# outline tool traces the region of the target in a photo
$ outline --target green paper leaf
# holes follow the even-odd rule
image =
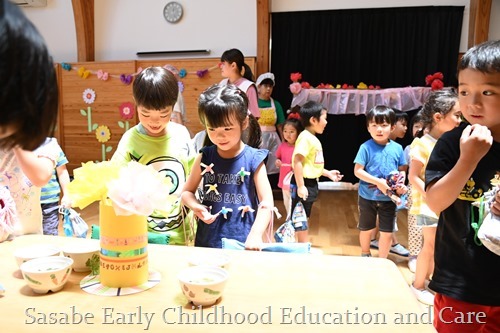
[[[124,128],[125,126],[125,125],[122,121],[118,121],[118,124],[120,128]]]
[[[98,128],[98,124],[93,124],[92,126],[92,130],[96,130]]]
[[[105,150],[107,152],[111,152],[112,150],[112,146],[107,146]]]
[[[87,112],[85,110],[81,109],[80,111],[81,115],[86,116],[87,116]]]

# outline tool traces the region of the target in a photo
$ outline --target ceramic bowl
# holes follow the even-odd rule
[[[56,292],[62,289],[70,276],[72,271],[73,260],[70,258],[59,256],[47,257],[37,258],[24,262],[20,267],[24,280],[27,282],[28,286],[32,288],[35,293],[44,294],[49,291]]]
[[[68,244],[62,247],[62,251],[64,256],[73,259],[73,270],[76,272],[86,272],[90,271],[90,267],[86,265],[87,261],[92,258],[93,255],[99,255],[100,250],[100,246],[98,242],[94,242],[90,240],[87,242],[77,242]]]
[[[182,292],[187,298],[190,301],[197,306],[209,306],[215,303],[222,296],[228,277],[228,272],[222,268],[211,266],[191,266],[183,270],[178,274],[178,278]]]
[[[231,257],[225,253],[207,253],[205,254],[197,254],[190,257],[188,261],[190,266],[211,266],[223,268],[228,269]]]
[[[37,258],[53,256],[59,256],[61,252],[60,248],[56,246],[48,244],[36,244],[38,245],[33,245],[16,249],[14,252],[14,256],[19,267],[21,266],[21,264],[30,260]]]

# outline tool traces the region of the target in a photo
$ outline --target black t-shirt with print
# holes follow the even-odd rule
[[[470,206],[472,202],[479,200],[483,193],[492,188],[492,179],[500,177],[500,142],[494,142],[488,153],[484,156],[465,185],[456,201],[440,214],[435,243],[435,269],[429,287],[439,293],[460,300],[471,303],[486,305],[500,306],[500,257],[483,246],[478,246],[474,241],[474,231],[471,226],[473,215],[477,220],[478,208]],[[434,147],[425,172],[426,185],[441,178],[454,167],[460,155],[459,141],[463,131],[467,124],[461,124],[458,128],[443,134]]]

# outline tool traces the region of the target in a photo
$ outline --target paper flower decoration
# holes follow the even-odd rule
[[[357,87],[357,89],[367,89],[368,87],[364,82],[360,82]]]
[[[290,78],[292,82],[297,82],[301,80],[302,78],[302,74],[298,72],[296,73],[292,73],[290,74]]]
[[[132,75],[121,74],[120,77],[121,82],[127,85],[129,85],[131,83],[133,78]]]
[[[310,89],[311,87],[311,85],[307,82],[302,82],[301,85],[302,88],[305,89]]]
[[[200,70],[196,71],[196,75],[200,78],[204,77],[208,72],[208,69],[203,69],[205,70]]]
[[[111,135],[110,131],[108,127],[104,125],[102,125],[98,127],[95,132],[96,138],[99,142],[104,143],[110,140]]]
[[[172,186],[170,180],[158,172],[153,167],[144,165],[134,161],[123,164],[111,161],[97,163],[90,162],[84,163],[81,167],[74,170],[74,179],[68,186],[68,191],[74,207],[82,209],[97,201],[110,199],[117,215],[128,215],[137,214],[146,216],[151,214],[156,207],[160,211],[168,210],[176,198],[169,194]]]
[[[81,78],[85,79],[90,75],[90,71],[85,69],[85,67],[80,67],[77,72],[77,73]]]
[[[301,91],[302,87],[300,83],[299,82],[295,82],[289,85],[291,86],[289,87],[291,92],[293,92],[291,93],[295,95],[297,94]]]
[[[179,75],[181,79],[182,78],[186,77],[187,73],[188,72],[184,69],[182,69],[179,71]]]
[[[94,103],[96,96],[95,90],[88,88],[84,90],[82,97],[83,97],[83,101],[87,104],[91,104]]]
[[[61,66],[64,70],[68,71],[71,71],[72,67],[70,64],[63,62],[62,64],[61,62]]]
[[[442,73],[441,72],[437,72],[431,75],[427,75],[425,79],[426,85],[431,87],[432,90],[439,90],[443,88],[444,86],[443,82],[442,81],[444,77]]]
[[[133,103],[129,102],[123,102],[119,107],[120,115],[122,119],[127,120],[133,119],[134,115],[134,111],[135,107]]]
[[[105,81],[107,81],[109,77],[109,74],[108,73],[101,70],[99,70],[98,69],[97,74],[98,79]]]

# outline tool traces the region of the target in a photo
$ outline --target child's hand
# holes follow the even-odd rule
[[[262,247],[262,237],[258,235],[255,235],[251,232],[248,236],[245,243],[245,250],[247,250],[260,251]]]
[[[385,179],[381,178],[379,178],[375,184],[380,192],[384,194],[387,194],[389,190],[391,190],[390,186],[387,183]]]
[[[278,158],[275,162],[275,166],[279,168],[281,167],[282,163],[283,162],[279,159]]]
[[[205,223],[208,224],[210,224],[214,222],[217,216],[218,215],[213,215],[206,209],[208,208],[200,204],[199,209],[197,206],[197,209],[193,209],[194,212],[197,217]]]
[[[326,173],[328,178],[335,182],[339,182],[343,177],[343,175],[337,170],[328,170]]]
[[[71,199],[67,196],[63,196],[63,198],[61,200],[61,206],[65,208],[71,208],[72,203]]]
[[[399,184],[397,185],[395,190],[397,195],[400,196],[406,194],[408,191],[408,189],[406,185],[402,184]]]
[[[304,200],[307,200],[308,195],[308,191],[306,186],[299,186],[297,190],[297,195]]]
[[[467,160],[463,163],[472,164],[476,164],[489,150],[492,145],[493,138],[489,129],[485,126],[475,124],[473,125],[468,125],[464,130],[460,139],[460,159],[464,159]]]

